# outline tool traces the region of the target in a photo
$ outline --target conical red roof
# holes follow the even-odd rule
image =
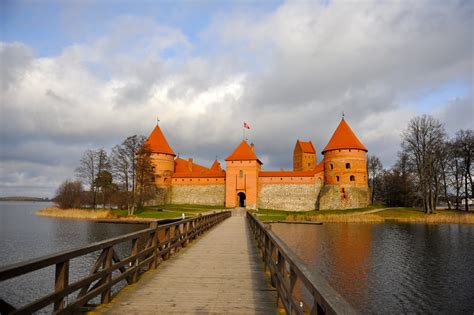
[[[212,171],[222,171],[222,169],[219,162],[216,160],[215,160],[212,165],[210,169]]]
[[[341,149],[358,149],[367,151],[366,147],[359,140],[345,120],[344,117],[335,131],[330,140],[322,152],[323,154],[328,151],[332,150]]]
[[[228,161],[253,160],[257,160],[260,164],[262,164],[252,149],[249,145],[244,139],[239,145],[225,160]]]
[[[167,141],[158,124],[156,126],[148,138],[145,143],[150,149],[152,153],[160,153],[169,154],[175,156],[175,154],[169,145]]]

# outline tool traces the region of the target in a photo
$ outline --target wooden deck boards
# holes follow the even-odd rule
[[[113,314],[247,314],[276,314],[276,292],[269,285],[269,279],[264,275],[262,263],[242,212],[234,209],[233,217],[229,218],[183,250],[169,260],[162,263],[157,270],[146,273],[138,283],[124,289],[110,304],[99,307],[95,312]]]

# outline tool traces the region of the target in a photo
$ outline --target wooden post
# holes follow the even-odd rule
[[[55,292],[59,292],[63,290],[68,286],[69,278],[69,260],[65,260],[67,261],[61,262],[56,264],[55,273]],[[66,303],[66,297],[64,297],[54,302],[54,311],[58,311],[64,308]]]
[[[102,304],[106,304],[110,303],[111,299],[111,290],[112,272],[110,269],[106,274],[103,282],[107,285],[104,291],[101,296],[101,302]],[[103,269],[107,270],[111,268],[112,267],[113,249],[114,248],[110,247],[106,249],[107,253],[104,262]]]
[[[138,263],[138,258],[135,257],[131,262],[131,268],[137,268],[132,272],[131,277],[131,281],[132,283],[136,283],[138,279],[138,267],[137,269]],[[132,245],[131,254],[132,257],[137,255],[138,251],[138,238],[134,238],[132,241]]]

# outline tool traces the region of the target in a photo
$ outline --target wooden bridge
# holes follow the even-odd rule
[[[0,303],[1,313],[13,313],[24,314],[43,309],[52,303],[54,313],[69,313],[86,310],[93,306],[94,297],[99,296],[101,304],[92,310],[97,313],[128,314],[276,314],[279,310],[291,314],[351,314],[356,312],[322,278],[308,271],[305,266],[282,241],[277,238],[268,228],[243,209],[234,209],[232,214],[228,211],[192,218],[164,225],[154,225],[147,229],[87,246],[79,249],[41,258],[0,269],[0,281],[8,279],[49,266],[55,265],[55,290],[50,294],[19,308],[8,304],[8,297],[1,297]],[[96,252],[98,257],[88,277],[74,283],[69,283],[69,259]],[[125,258],[119,257],[113,246],[131,241],[130,254]],[[130,284],[114,295],[119,283]],[[199,236],[199,241],[189,243]],[[176,256],[168,260],[171,255]]]

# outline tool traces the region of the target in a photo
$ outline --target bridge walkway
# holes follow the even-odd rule
[[[162,263],[156,270],[147,272],[139,282],[123,289],[110,304],[99,306],[94,313],[114,314],[276,314],[276,292],[269,284],[269,280],[263,271],[263,264],[258,254],[257,248],[246,222],[244,209],[235,209],[230,217],[184,249],[170,259]]]

